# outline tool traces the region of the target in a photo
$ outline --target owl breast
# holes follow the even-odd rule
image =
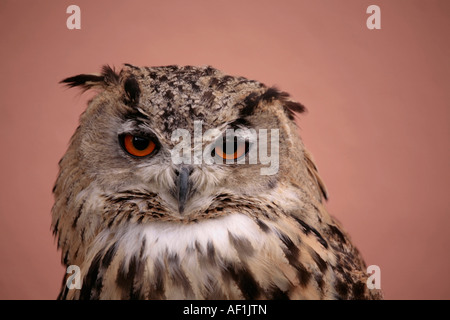
[[[194,223],[156,222],[145,225],[131,225],[115,231],[104,231],[100,233],[89,252],[87,262],[82,270],[84,282],[81,290],[68,292],[68,298],[109,299],[139,298],[144,299],[234,299],[319,298],[325,293],[316,280],[315,274],[321,274],[320,282],[323,286],[323,271],[319,271],[309,250],[301,246],[300,239],[292,236],[299,230],[291,230],[288,223],[255,220],[243,214],[236,213],[220,218],[204,220]],[[303,261],[311,264],[302,265],[295,261],[301,253]],[[325,259],[329,259],[325,251],[319,251]],[[315,250],[316,259],[323,260]],[[280,229],[284,224],[286,229]]]

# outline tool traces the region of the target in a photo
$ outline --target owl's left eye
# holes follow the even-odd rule
[[[212,151],[212,157],[217,156],[224,160],[236,160],[241,158],[247,154],[249,150],[249,142],[242,140],[235,140],[230,141],[224,140],[223,143],[218,143]]]
[[[136,136],[131,134],[127,134],[120,136],[121,143],[126,152],[133,156],[138,157],[143,157],[147,156],[151,154],[155,151],[156,147],[155,143],[152,139],[140,136]]]

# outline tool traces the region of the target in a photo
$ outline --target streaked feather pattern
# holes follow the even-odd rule
[[[95,88],[100,90],[81,117],[79,126],[73,136],[68,150],[60,162],[60,172],[54,188],[55,201],[52,211],[52,229],[62,254],[62,264],[81,266],[82,289],[68,289],[64,280],[59,299],[382,299],[380,290],[368,290],[366,267],[360,254],[343,229],[326,210],[327,191],[310,154],[303,146],[294,121],[294,112],[303,112],[306,108],[290,99],[288,94],[249,79],[228,76],[210,67],[172,66],[149,68],[126,65],[119,73],[106,66],[99,75],[81,75],[62,80],[65,84],[86,89]],[[273,176],[259,175],[261,165],[195,165],[190,167],[189,182],[192,190],[184,212],[178,211],[174,195],[179,167],[170,162],[170,151],[175,144],[170,135],[176,128],[187,128],[192,131],[194,119],[203,121],[204,129],[239,126],[280,130],[280,170]],[[140,160],[127,156],[118,143],[118,135],[128,131],[149,132],[158,140],[161,147],[156,156]]]

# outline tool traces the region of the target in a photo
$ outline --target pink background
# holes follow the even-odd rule
[[[50,230],[51,190],[57,174],[57,163],[65,151],[90,94],[81,95],[58,84],[59,79],[81,73],[98,72],[105,63],[120,67],[122,63],[152,66],[174,64],[211,65],[233,75],[242,75],[288,91],[310,110],[299,122],[303,139],[314,156],[330,192],[329,211],[343,223],[369,264],[379,265],[381,269],[381,285],[387,299],[450,299],[450,203],[449,199],[450,77],[450,1],[376,0],[238,1],[12,1],[0,0],[0,151],[0,299],[53,299],[57,296],[64,271]],[[366,9],[371,3],[381,6],[381,30],[368,30]],[[68,30],[66,9],[71,3],[81,7],[81,30]]]

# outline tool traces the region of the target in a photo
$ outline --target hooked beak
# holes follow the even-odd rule
[[[192,168],[186,166],[182,166],[177,172],[176,187],[176,195],[178,202],[178,210],[181,216],[184,213],[185,206],[191,195],[192,184],[189,178],[192,172]]]

